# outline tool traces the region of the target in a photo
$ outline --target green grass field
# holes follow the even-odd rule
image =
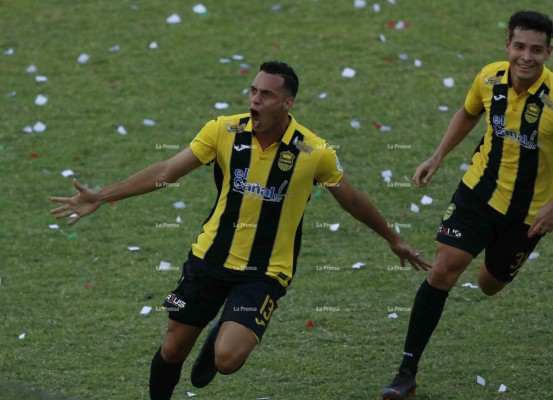
[[[352,0],[205,0],[206,16],[193,13],[193,0],[0,0],[0,204],[2,221],[0,231],[0,399],[146,400],[150,360],[164,336],[166,316],[158,307],[179,278],[179,270],[157,271],[161,260],[179,268],[213,203],[215,192],[210,168],[200,168],[173,187],[104,207],[72,228],[50,217],[50,195],[69,196],[75,191],[61,172],[70,168],[80,182],[94,188],[109,184],[184,149],[205,122],[219,115],[246,112],[248,102],[242,91],[249,86],[261,61],[277,58],[292,63],[300,78],[300,90],[292,113],[302,123],[334,144],[350,180],[370,196],[391,224],[400,224],[402,235],[431,261],[435,229],[474,147],[480,141],[482,126],[448,157],[429,188],[387,187],[380,172],[390,168],[395,183],[409,183],[416,166],[431,154],[478,71],[484,64],[504,58],[505,22],[514,11],[525,7],[551,13],[550,3],[543,0],[476,1],[382,0],[376,13],[370,0],[365,8],[355,9]],[[400,360],[412,299],[425,273],[398,268],[398,261],[380,238],[340,210],[329,192],[315,192],[306,212],[299,270],[287,295],[282,300],[264,339],[241,371],[231,376],[219,376],[206,389],[193,389],[188,378],[197,347],[187,361],[174,399],[188,399],[187,390],[201,399],[377,399],[380,388],[391,379]],[[553,287],[551,238],[546,236],[537,249],[541,257],[528,262],[512,285],[493,299],[460,284],[476,281],[477,262],[473,263],[451,293],[440,324],[421,362],[417,400],[551,399],[553,308],[550,299]],[[44,133],[23,132],[40,121],[48,127]],[[407,29],[388,29],[387,22],[407,22]],[[181,16],[181,24],[168,24],[166,20],[173,12]],[[345,67],[357,70],[354,79],[340,76]],[[33,104],[40,93],[49,99],[44,107]],[[423,194],[434,198],[433,205],[420,206]],[[337,233],[319,226],[340,222]],[[446,76],[455,78],[454,88],[443,87]],[[91,56],[86,64],[76,62],[82,52]],[[215,102],[228,102],[228,110],[216,110]],[[379,132],[376,123],[392,127],[391,132]],[[172,205],[183,200],[187,208],[178,211]],[[154,307],[148,315],[139,315],[143,306]],[[477,374],[486,379],[486,387],[476,384]],[[410,212],[410,203],[419,204],[420,213]],[[350,267],[358,261],[367,264],[358,271]],[[155,120],[155,126],[143,126],[143,119]],[[35,76],[47,76],[48,82],[36,82]],[[123,126],[129,134],[119,135],[117,127]],[[507,392],[498,394],[500,384],[507,385]],[[30,65],[36,65],[36,73],[25,72]],[[398,319],[387,318],[395,310]],[[183,222],[173,226],[178,215]]]

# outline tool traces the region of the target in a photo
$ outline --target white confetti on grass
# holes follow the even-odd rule
[[[356,263],[352,265],[352,269],[359,269],[364,266],[365,266],[365,264],[361,262],[356,262]]]
[[[507,391],[507,386],[506,386],[503,384],[502,383],[499,387],[498,391],[499,393],[503,393]]]
[[[224,102],[216,102],[214,106],[216,110],[217,109],[220,110],[229,108],[229,104]]]
[[[182,20],[180,16],[177,14],[175,13],[171,15],[166,19],[167,23],[172,24],[177,24],[182,22]]]
[[[358,9],[365,8],[366,6],[366,0],[354,0],[354,8]]]
[[[74,171],[70,170],[72,169],[68,169],[61,172],[61,174],[62,176],[68,178],[66,177],[74,176]]]
[[[410,211],[411,211],[415,213],[418,213],[420,210],[418,206],[416,204],[412,203],[411,202]]]
[[[127,135],[128,132],[127,131],[123,125],[119,125],[121,126],[118,126],[117,131],[120,135]]]
[[[157,123],[153,120],[149,119],[144,119],[143,121],[143,125],[146,126],[153,126]]]
[[[450,77],[447,77],[443,79],[443,82],[444,86],[449,88],[454,87],[454,78]]]
[[[462,283],[462,287],[467,287],[473,289],[478,289],[478,286],[468,282],[463,284]]]
[[[36,66],[37,65],[32,64],[30,65],[26,68],[26,72],[32,74],[37,72],[38,70]]]
[[[152,308],[151,306],[143,306],[140,312],[141,315],[147,315],[151,312]]]
[[[159,46],[157,42],[154,41],[154,42],[149,43],[148,47],[153,50],[156,49],[158,49]]]
[[[178,201],[173,204],[173,207],[177,209],[184,209],[186,206],[184,202],[185,201]]]
[[[130,246],[129,245],[128,250],[132,252],[139,251],[140,249],[140,247],[138,246]]]
[[[160,263],[157,269],[159,270],[166,271],[171,269],[171,263],[169,262],[164,261],[160,261]]]
[[[466,163],[464,163],[460,165],[460,170],[465,171],[467,171],[469,167],[470,166]]]
[[[44,83],[48,81],[48,80],[47,76],[40,75],[36,75],[38,76],[35,76],[35,81],[38,83]]]
[[[15,52],[16,51],[12,48],[9,48],[2,53],[5,55],[6,55],[10,56],[14,54]]]
[[[49,229],[54,230],[55,230],[59,229],[59,225],[57,224],[50,224],[48,225]]]
[[[204,4],[198,3],[200,4],[196,4],[193,8],[193,12],[197,14],[204,15],[202,14],[207,14],[208,11]]]
[[[351,78],[355,77],[356,73],[356,72],[354,69],[347,67],[345,68],[344,68],[342,72],[342,76],[347,78]]]
[[[388,318],[391,319],[397,319],[398,317],[397,313],[390,313],[392,314],[388,314]]]
[[[35,104],[38,106],[43,106],[47,104],[48,100],[49,99],[45,96],[41,94],[38,94],[35,100]]]
[[[531,252],[531,253],[528,258],[530,260],[534,260],[538,258],[539,258],[540,254],[539,252]]]
[[[334,224],[330,224],[329,226],[329,230],[334,232],[338,230],[340,226],[339,222]]]
[[[22,340],[26,337],[26,333],[22,333],[17,337],[21,340]]]
[[[33,125],[32,129],[33,131],[39,133],[43,133],[45,130],[46,132],[47,127],[45,124],[39,121],[38,121]]]
[[[433,203],[433,199],[430,197],[426,195],[423,195],[420,202],[424,205],[431,205]]]
[[[86,53],[82,53],[78,56],[77,61],[78,63],[83,64],[87,63],[90,59],[90,56]]]
[[[422,67],[422,61],[418,59],[415,59],[413,65],[414,63],[414,67],[418,68]]]
[[[484,378],[478,375],[477,376],[477,384],[484,386],[486,385],[486,382]]]
[[[355,129],[360,129],[361,125],[359,121],[356,119],[352,119],[350,122],[350,126]]]

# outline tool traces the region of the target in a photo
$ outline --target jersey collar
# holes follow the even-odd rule
[[[297,128],[298,123],[297,122],[294,117],[290,114],[289,115],[290,119],[290,123],[281,140],[283,142],[287,145],[289,145],[292,139],[293,135]],[[251,133],[253,131],[252,129],[252,125],[251,118],[250,118],[244,130]]]

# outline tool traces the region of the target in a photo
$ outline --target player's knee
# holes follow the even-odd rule
[[[245,360],[241,357],[236,356],[231,354],[215,354],[215,364],[217,369],[219,373],[224,374],[231,374],[237,371],[243,364]]]

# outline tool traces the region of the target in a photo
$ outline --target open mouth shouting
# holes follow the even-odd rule
[[[252,108],[250,108],[251,122],[252,120],[252,126],[254,129],[258,127],[260,123],[260,120],[261,116],[259,111]]]

